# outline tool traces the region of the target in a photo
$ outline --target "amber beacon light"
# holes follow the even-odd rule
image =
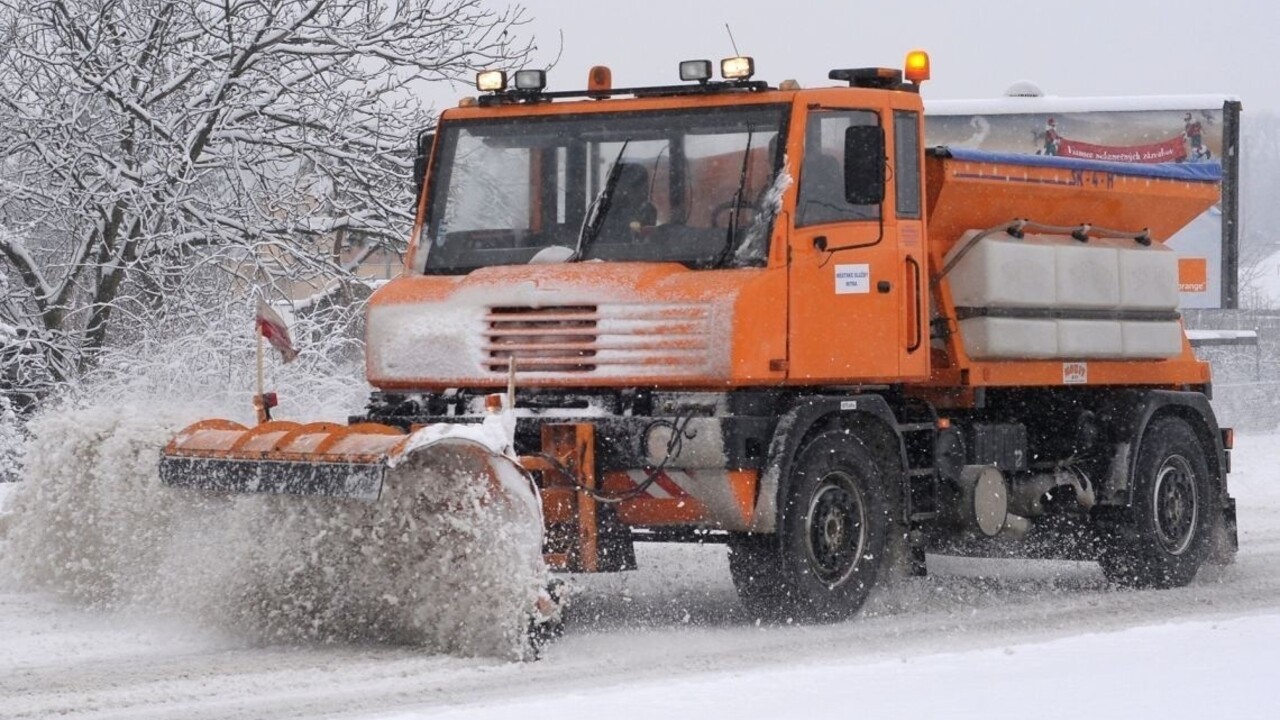
[[[588,74],[588,94],[608,94],[612,89],[612,73],[609,67],[601,65],[591,67]]]
[[[913,50],[906,55],[905,68],[905,76],[908,81],[918,84],[922,83],[930,78],[930,63],[928,53],[922,50]]]

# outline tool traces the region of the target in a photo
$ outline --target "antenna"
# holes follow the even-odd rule
[[[726,22],[725,25],[726,30],[730,38],[731,44],[733,48],[735,56],[740,56],[741,54],[736,45],[736,42],[732,33],[729,23]]]

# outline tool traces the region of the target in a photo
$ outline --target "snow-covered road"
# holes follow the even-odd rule
[[[785,717],[827,712],[882,717],[1194,717],[1271,718],[1278,712],[1270,676],[1280,664],[1280,435],[1238,437],[1231,488],[1239,503],[1241,554],[1231,568],[1207,568],[1190,587],[1171,591],[1128,592],[1109,589],[1097,568],[1088,564],[930,559],[931,577],[904,582],[878,595],[856,621],[821,627],[756,627],[739,612],[721,547],[641,547],[641,572],[582,580],[570,629],[538,662],[522,664],[421,655],[411,649],[377,646],[300,645],[260,647],[170,618],[86,612],[49,597],[15,592],[0,595],[0,718],[266,718],[305,717],[410,718],[579,717]]]

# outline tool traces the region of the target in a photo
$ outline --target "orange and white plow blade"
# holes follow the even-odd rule
[[[159,466],[160,478],[165,485],[217,492],[285,494],[357,499],[370,502],[378,500],[390,475],[401,472],[392,468],[426,468],[443,476],[469,477],[490,489],[490,497],[505,497],[521,486],[532,488],[532,484],[515,462],[468,437],[445,435],[424,443],[411,443],[412,436],[395,427],[371,423],[351,425],[273,421],[250,427],[226,420],[203,420],[184,429],[163,450]]]
[[[547,583],[541,502],[533,479],[513,458],[495,451],[503,436],[491,425],[434,425],[411,434],[386,425],[272,422],[250,427],[224,420],[205,420],[183,430],[163,450],[158,470],[165,485],[223,494],[257,494],[257,500],[234,503],[265,512],[283,527],[301,528],[310,549],[285,564],[289,583],[299,565],[320,562],[325,583],[314,597],[302,595],[318,614],[290,600],[276,616],[324,627],[353,622],[391,637],[462,653],[536,655],[536,643],[556,631],[566,595]],[[297,550],[290,545],[262,549],[265,556]]]

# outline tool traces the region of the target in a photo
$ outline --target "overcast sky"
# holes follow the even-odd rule
[[[791,77],[807,86],[828,85],[827,70],[837,67],[900,66],[907,50],[925,48],[932,56],[933,80],[924,87],[925,99],[997,97],[1016,80],[1034,80],[1047,94],[1067,96],[1222,93],[1240,96],[1247,112],[1280,112],[1280,3],[1275,0],[1219,0],[1210,3],[1179,0],[1050,0],[1039,2],[1004,0],[826,0],[632,0],[523,0],[538,47],[535,65],[549,63],[563,47],[562,57],[549,76],[549,89],[583,89],[589,66],[602,63],[612,67],[615,86],[675,83],[680,59],[707,58],[714,61],[734,53],[724,26],[728,21],[741,52],[755,57],[758,77],[774,84]]]

